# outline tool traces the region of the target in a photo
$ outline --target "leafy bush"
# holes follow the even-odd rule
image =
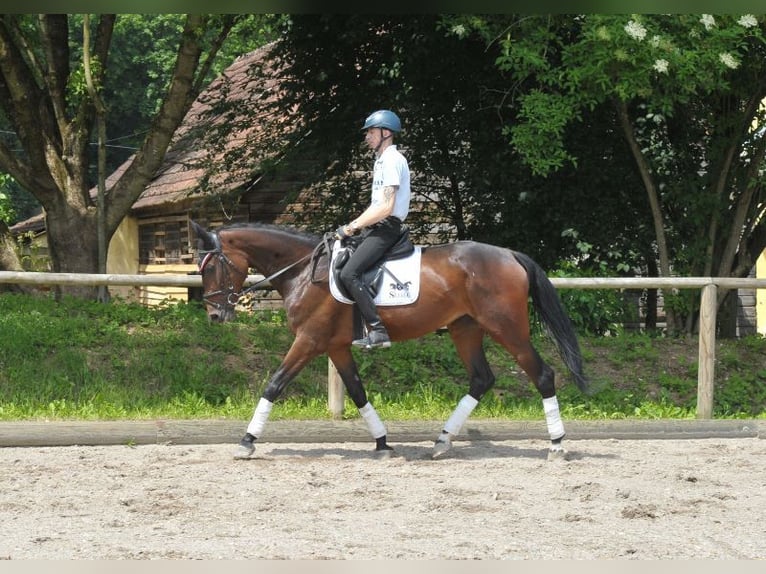
[[[632,309],[629,301],[624,298],[620,292],[614,289],[561,289],[559,293],[564,307],[578,332],[593,335],[613,335],[623,332],[622,325],[633,317],[637,310]],[[557,269],[550,273],[550,277],[587,277],[608,276],[578,269],[574,263],[568,262],[561,262]]]
[[[13,294],[2,294],[0,304],[0,419],[69,418],[250,418],[255,403],[292,342],[283,310],[242,314],[232,323],[212,325],[199,305],[182,303],[153,308],[117,301],[107,304]],[[695,416],[697,341],[632,334],[615,337],[580,337],[585,366],[596,393],[584,397],[570,381],[550,339],[536,334],[533,344],[556,372],[559,398],[564,418],[691,417]],[[445,419],[468,389],[468,376],[447,333],[438,332],[416,340],[397,343],[383,353],[354,352],[369,397],[384,419]],[[766,338],[754,337],[735,341],[718,341],[714,415],[730,417],[762,416],[766,407]],[[488,360],[497,377],[495,388],[478,404],[475,417],[542,418],[541,397],[511,356],[491,339],[485,345]],[[327,359],[321,356],[310,363],[286,389],[272,418],[327,418]],[[347,402],[347,417],[357,417],[356,410]]]

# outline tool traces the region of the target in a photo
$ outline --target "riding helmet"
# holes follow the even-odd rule
[[[389,110],[378,110],[369,115],[365,121],[362,131],[375,127],[388,129],[394,132],[401,132],[401,123],[399,117],[393,112]]]

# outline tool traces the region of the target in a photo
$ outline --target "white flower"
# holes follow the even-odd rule
[[[654,35],[650,40],[650,45],[655,48],[659,47],[661,42],[661,37],[658,35]]]
[[[667,60],[663,59],[657,59],[652,67],[658,72],[667,74],[668,70],[668,66],[669,64]]]
[[[704,14],[699,21],[705,26],[706,30],[709,30],[717,25],[713,16],[709,14]]]
[[[737,22],[742,26],[746,28],[754,27],[758,25],[757,19],[752,14],[747,14],[740,17]]]
[[[726,66],[731,69],[735,69],[739,67],[739,63],[731,53],[725,52],[719,54],[719,58],[722,63]]]
[[[632,20],[627,23],[624,28],[627,34],[632,38],[638,41],[642,41],[646,37],[647,31],[645,27],[641,23],[634,20]]]
[[[454,26],[453,26],[451,32],[460,38],[462,38],[466,36],[466,30],[464,25],[462,24],[458,24]]]

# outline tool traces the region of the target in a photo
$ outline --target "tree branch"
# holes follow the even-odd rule
[[[107,229],[116,229],[122,214],[127,212],[161,165],[175,130],[183,120],[197,95],[194,90],[194,82],[202,49],[199,43],[207,20],[203,15],[187,15],[175,67],[168,91],[149,132],[130,166],[115,184],[110,192],[110,207],[107,217]]]
[[[636,139],[625,101],[618,99],[613,99],[614,103],[622,129],[637,166],[647,194],[652,215],[660,260],[660,270],[662,276],[669,277],[671,272],[667,244],[664,227],[664,221],[658,193],[652,178],[650,169]]]
[[[66,14],[40,14],[39,19],[41,31],[40,37],[43,50],[46,58],[45,62],[44,77],[58,129],[60,134],[66,134],[68,123],[66,111],[66,87],[70,72],[69,61],[68,26],[68,18]]]
[[[43,132],[52,128],[49,116],[46,112],[42,92],[35,79],[35,74],[28,64],[15,41],[19,35],[11,31],[16,24],[13,16],[7,15],[0,18],[0,104],[5,111],[5,115],[11,123],[22,147],[29,158],[29,165],[44,164],[45,160]]]
[[[200,93],[204,86],[207,80],[207,76],[214,62],[215,58],[221,47],[231,31],[234,25],[241,16],[237,15],[224,15],[222,28],[212,44],[212,45],[199,69],[193,88],[195,95]]]

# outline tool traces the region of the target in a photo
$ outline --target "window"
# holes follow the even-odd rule
[[[188,220],[186,216],[178,217],[156,218],[139,222],[139,264],[179,264],[192,263],[194,256],[190,249],[190,236]]]

